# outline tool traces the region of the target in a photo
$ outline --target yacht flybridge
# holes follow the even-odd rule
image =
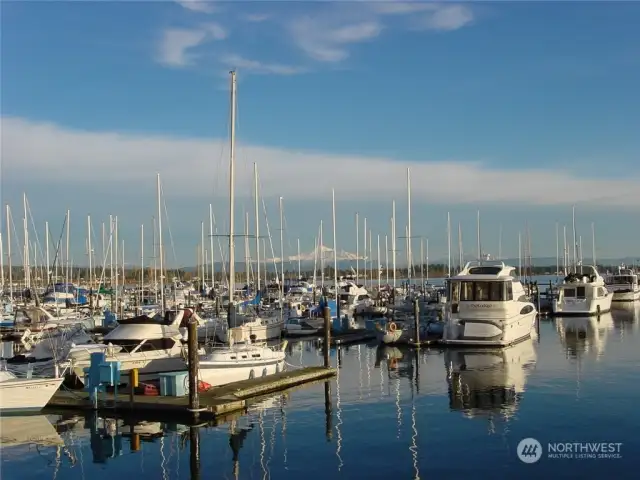
[[[501,262],[469,262],[458,275],[447,280],[447,289],[449,301],[449,307],[443,334],[443,343],[455,345],[469,345],[503,347],[525,340],[531,336],[537,313],[535,306],[526,295],[521,282],[511,274],[516,269]]]
[[[600,275],[595,267],[587,265],[579,267],[581,273],[571,273],[566,276],[563,281],[558,287],[558,296],[553,301],[552,309],[554,315],[561,316],[575,315],[582,316],[599,315],[610,311],[613,298],[613,294],[607,290],[604,279]]]

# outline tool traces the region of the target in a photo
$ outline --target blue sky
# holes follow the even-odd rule
[[[251,175],[254,161],[259,165],[261,189],[278,253],[278,196],[284,196],[288,256],[299,237],[304,251],[311,251],[320,219],[325,221],[325,237],[331,246],[331,188],[336,189],[339,250],[355,251],[354,212],[367,219],[373,235],[390,235],[391,199],[397,199],[397,235],[403,235],[406,222],[406,168],[412,170],[412,234],[430,237],[430,258],[446,256],[446,212],[451,211],[454,232],[461,221],[467,252],[475,251],[475,210],[481,209],[484,250],[497,254],[498,225],[503,224],[503,254],[517,256],[517,232],[529,225],[534,255],[555,255],[555,222],[571,223],[571,205],[575,203],[585,251],[590,252],[590,223],[595,221],[599,256],[639,255],[640,197],[638,166],[640,159],[640,30],[640,4],[595,2],[402,3],[398,2],[58,2],[2,1],[2,202],[11,204],[21,237],[21,196],[25,191],[41,238],[46,219],[58,233],[67,207],[71,210],[74,252],[82,258],[87,214],[92,215],[96,232],[110,214],[118,215],[129,263],[139,257],[141,222],[150,233],[155,207],[155,172],[160,172],[178,264],[194,264],[201,222],[208,219],[208,203],[213,203],[221,232],[227,225],[229,69],[238,70],[238,149],[237,164],[238,224],[244,207],[252,212]]]

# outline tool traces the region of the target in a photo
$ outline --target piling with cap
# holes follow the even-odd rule
[[[327,306],[323,308],[324,326],[324,342],[323,347],[324,361],[324,365],[327,369],[331,366],[330,361],[330,353],[331,327],[331,308]]]
[[[196,415],[199,410],[198,379],[199,364],[198,351],[198,345],[197,322],[193,315],[188,321],[188,366],[189,388],[189,410]]]

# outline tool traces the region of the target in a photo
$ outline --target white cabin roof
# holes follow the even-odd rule
[[[178,329],[174,327],[165,325],[146,323],[148,324],[121,324],[108,334],[104,336],[104,343],[107,343],[111,340],[132,340],[141,341],[147,339],[151,340],[163,338],[169,338],[182,337]]]
[[[449,279],[450,280],[464,280],[469,281],[473,280],[484,281],[511,281],[515,278],[511,275],[515,268],[504,264],[503,262],[468,262],[459,274]]]

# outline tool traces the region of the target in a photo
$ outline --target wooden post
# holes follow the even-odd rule
[[[331,329],[331,312],[330,307],[324,307],[323,311],[324,321],[324,344],[323,348],[324,360],[324,367],[329,369],[331,365],[330,360],[330,351]]]
[[[189,410],[197,416],[199,408],[198,381],[198,373],[199,369],[197,325],[196,319],[192,316],[188,321],[188,358],[189,392]]]
[[[420,345],[420,340],[419,319],[419,304],[417,299],[414,299],[413,304],[413,308],[415,320],[415,341],[418,346]]]
[[[139,372],[137,368],[129,370],[129,376],[130,398],[130,408],[133,409],[135,402],[135,388],[137,388],[139,384]]]

